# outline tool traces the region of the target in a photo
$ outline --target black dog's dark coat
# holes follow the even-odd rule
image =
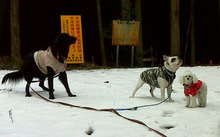
[[[34,57],[34,53],[30,53],[24,60],[24,62],[20,70],[15,72],[9,73],[4,76],[2,80],[2,84],[7,82],[8,81],[14,83],[16,83],[23,79],[25,79],[27,81],[26,90],[26,97],[30,97],[31,95],[29,91],[29,86],[31,83],[33,78],[39,78],[40,81],[39,86],[44,90],[49,91],[49,98],[51,99],[55,99],[53,92],[54,91],[53,86],[53,80],[55,73],[53,69],[51,67],[47,66],[47,75],[41,72],[35,62]],[[65,33],[61,33],[55,40],[54,45],[51,46],[51,50],[54,57],[55,57],[59,56],[58,60],[63,64],[68,55],[70,45],[75,43],[76,42],[76,38],[71,36],[70,35]],[[75,97],[77,95],[73,95],[70,90],[69,87],[67,79],[66,73],[65,71],[60,73],[59,74],[59,78],[62,83],[66,89],[67,94],[71,97]],[[46,78],[47,77],[48,77],[48,81],[49,89],[44,86],[44,81]]]

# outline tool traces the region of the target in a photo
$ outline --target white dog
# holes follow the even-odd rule
[[[164,66],[157,69],[149,69],[141,73],[137,84],[135,89],[130,97],[133,98],[138,89],[141,88],[146,82],[150,87],[150,92],[152,97],[155,97],[153,93],[153,92],[156,87],[161,89],[161,99],[162,101],[165,100],[165,88],[167,88],[167,93],[168,97],[170,95],[169,100],[172,101],[171,94],[170,96],[173,81],[175,78],[175,73],[177,70],[182,64],[182,59],[176,56],[169,57],[164,55],[163,57],[164,61]]]
[[[184,87],[184,91],[186,99],[186,107],[189,107],[190,105],[191,99],[192,101],[191,107],[194,108],[198,105],[197,104],[196,98],[197,96],[198,102],[200,107],[206,107],[207,90],[207,86],[205,82],[198,80],[196,76],[189,71],[185,71],[183,75],[181,77],[180,75],[179,81]]]

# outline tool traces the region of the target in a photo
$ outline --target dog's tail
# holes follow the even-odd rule
[[[16,84],[17,83],[23,79],[24,78],[21,70],[18,71],[6,74],[3,78],[2,80],[2,84],[6,83],[8,81],[10,83]]]

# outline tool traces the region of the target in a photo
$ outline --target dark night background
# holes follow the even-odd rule
[[[60,32],[60,15],[81,15],[82,21],[84,56],[86,61],[90,63],[93,55],[97,65],[101,65],[101,55],[99,42],[96,4],[96,0],[24,0],[20,0],[20,13],[21,51],[22,57],[25,57],[29,52],[47,48],[52,43],[54,39]],[[195,33],[196,55],[196,61],[200,61],[203,64],[208,64],[210,59],[215,64],[219,64],[220,60],[219,23],[220,23],[219,8],[219,0],[197,0],[195,7]],[[170,0],[142,0],[142,12],[143,44],[145,50],[149,50],[150,46],[153,46],[155,56],[160,60],[163,54],[168,55],[170,54]],[[0,40],[1,44],[0,56],[10,55],[10,0],[0,0]],[[107,29],[111,27],[112,20],[121,19],[121,0],[101,0],[101,5],[103,24],[103,28]],[[190,14],[190,0],[180,0],[180,20],[181,42],[181,55],[183,59],[186,35]],[[111,39],[105,38],[105,46],[108,62],[115,62],[115,47],[111,45]],[[190,52],[189,54],[188,61],[190,58]]]

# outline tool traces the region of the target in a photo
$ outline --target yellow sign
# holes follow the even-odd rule
[[[77,37],[76,43],[71,45],[69,51],[68,57],[66,61],[67,64],[73,64],[84,63],[83,45],[82,34],[81,16],[79,15],[61,15],[61,32],[63,33],[67,33],[71,36],[73,36]]]
[[[118,46],[123,45],[138,46],[139,44],[139,21],[127,21],[113,20],[112,38],[112,45],[116,45]]]

